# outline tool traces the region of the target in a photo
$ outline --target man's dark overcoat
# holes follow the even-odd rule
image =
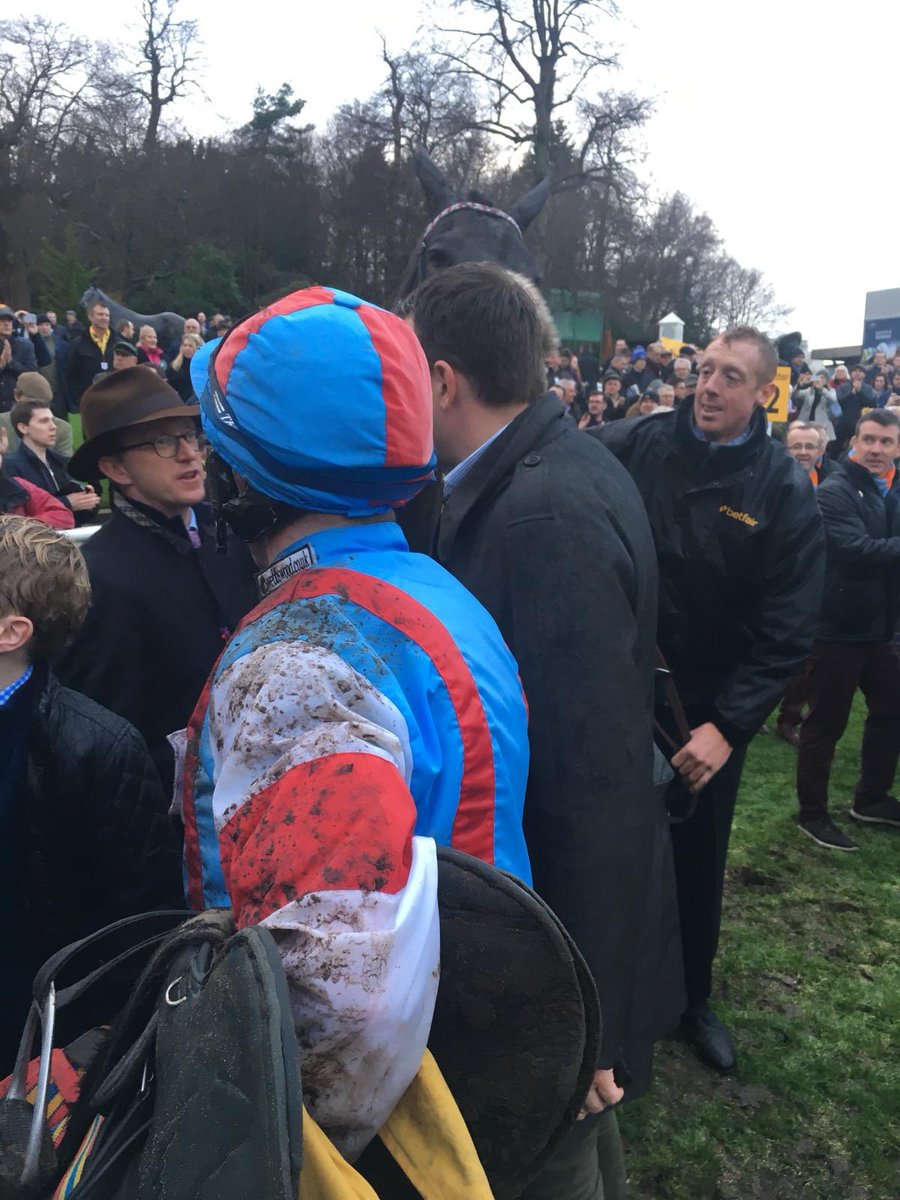
[[[666,814],[658,786],[652,722],[657,579],[653,541],[640,498],[629,476],[608,452],[573,427],[557,397],[548,394],[520,414],[483,454],[444,503],[436,555],[489,609],[518,662],[530,712],[531,761],[524,822],[536,887],[573,935],[597,982],[603,1014],[602,1067],[624,1060],[634,1079],[633,1095],[647,1086],[652,1042],[676,1024],[683,998],[671,853]]]

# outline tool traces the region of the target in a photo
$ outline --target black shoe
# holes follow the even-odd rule
[[[847,851],[858,851],[859,845],[847,836],[828,816],[824,817],[798,821],[800,830],[820,846],[826,848]],[[862,820],[869,820],[870,818],[856,817]]]
[[[881,824],[900,828],[900,801],[890,795],[881,800],[865,806],[855,801],[848,815],[859,822]]]
[[[736,1052],[730,1033],[706,1002],[690,1008],[683,1014],[680,1027],[682,1035],[697,1053],[701,1060],[720,1073],[725,1074],[733,1071],[736,1065]]]
[[[793,725],[787,723],[779,722],[776,726],[775,732],[777,736],[786,742],[794,748],[798,750],[800,742],[800,733],[799,726]]]

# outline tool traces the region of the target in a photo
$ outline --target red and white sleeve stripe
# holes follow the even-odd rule
[[[277,939],[288,980],[302,1060],[304,1093],[311,1112],[351,1161],[377,1132],[418,1069],[430,1029],[439,972],[436,851],[432,839],[414,836],[416,809],[408,784],[411,768],[407,727],[397,707],[332,651],[303,642],[271,643],[247,654],[223,672],[211,691],[208,715],[215,784],[213,806],[224,877],[239,926],[262,922]]]

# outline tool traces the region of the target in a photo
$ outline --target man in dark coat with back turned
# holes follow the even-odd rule
[[[652,716],[657,573],[652,538],[637,490],[612,456],[577,432],[555,394],[543,395],[544,304],[526,282],[493,264],[461,264],[436,274],[415,293],[408,307],[432,370],[436,448],[447,472],[436,555],[488,608],[517,659],[530,711],[531,762],[523,821],[537,892],[551,905],[579,946],[599,987],[604,1041],[586,1108],[592,1114],[574,1130],[523,1196],[528,1200],[614,1200],[624,1194],[624,1174],[613,1106],[630,1072],[635,1096],[648,1085],[653,1041],[673,1027],[683,1002],[668,823],[655,778]]]
[[[694,404],[682,404],[672,420],[644,419],[591,430],[625,465],[642,495],[654,535],[660,570],[658,641],[686,709],[692,736],[671,759],[687,787],[700,797],[693,817],[672,827],[688,1002],[681,1029],[705,1062],[723,1073],[734,1068],[736,1055],[729,1033],[709,1005],[712,966],[718,943],[727,846],[747,744],[773,708],[809,651],[821,592],[824,564],[822,527],[809,477],[767,431],[764,405],[771,395],[778,357],[766,337],[749,327],[736,327],[715,338],[703,353]],[[657,718],[680,743],[671,710],[662,707]]]
[[[76,477],[93,478],[99,470],[111,481],[114,515],[84,546],[93,592],[92,606],[82,630],[57,667],[61,681],[129,720],[144,736],[165,784],[172,780],[173,766],[166,735],[185,727],[212,666],[238,621],[256,602],[252,562],[245,547],[234,539],[226,556],[217,555],[212,517],[203,501],[205,486],[204,453],[197,425],[198,406],[186,406],[175,391],[147,369],[133,366],[100,379],[82,397],[82,420],[87,440],[68,463]]]

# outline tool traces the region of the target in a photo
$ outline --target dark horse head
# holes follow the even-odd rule
[[[428,202],[431,220],[414,252],[399,291],[400,298],[407,296],[422,281],[437,270],[463,262],[482,261],[497,262],[540,283],[540,273],[534,257],[523,241],[523,232],[541,210],[551,190],[550,177],[545,178],[506,212],[497,208],[477,192],[470,192],[466,199],[453,191],[424,148],[420,148],[415,155],[416,172]]]

